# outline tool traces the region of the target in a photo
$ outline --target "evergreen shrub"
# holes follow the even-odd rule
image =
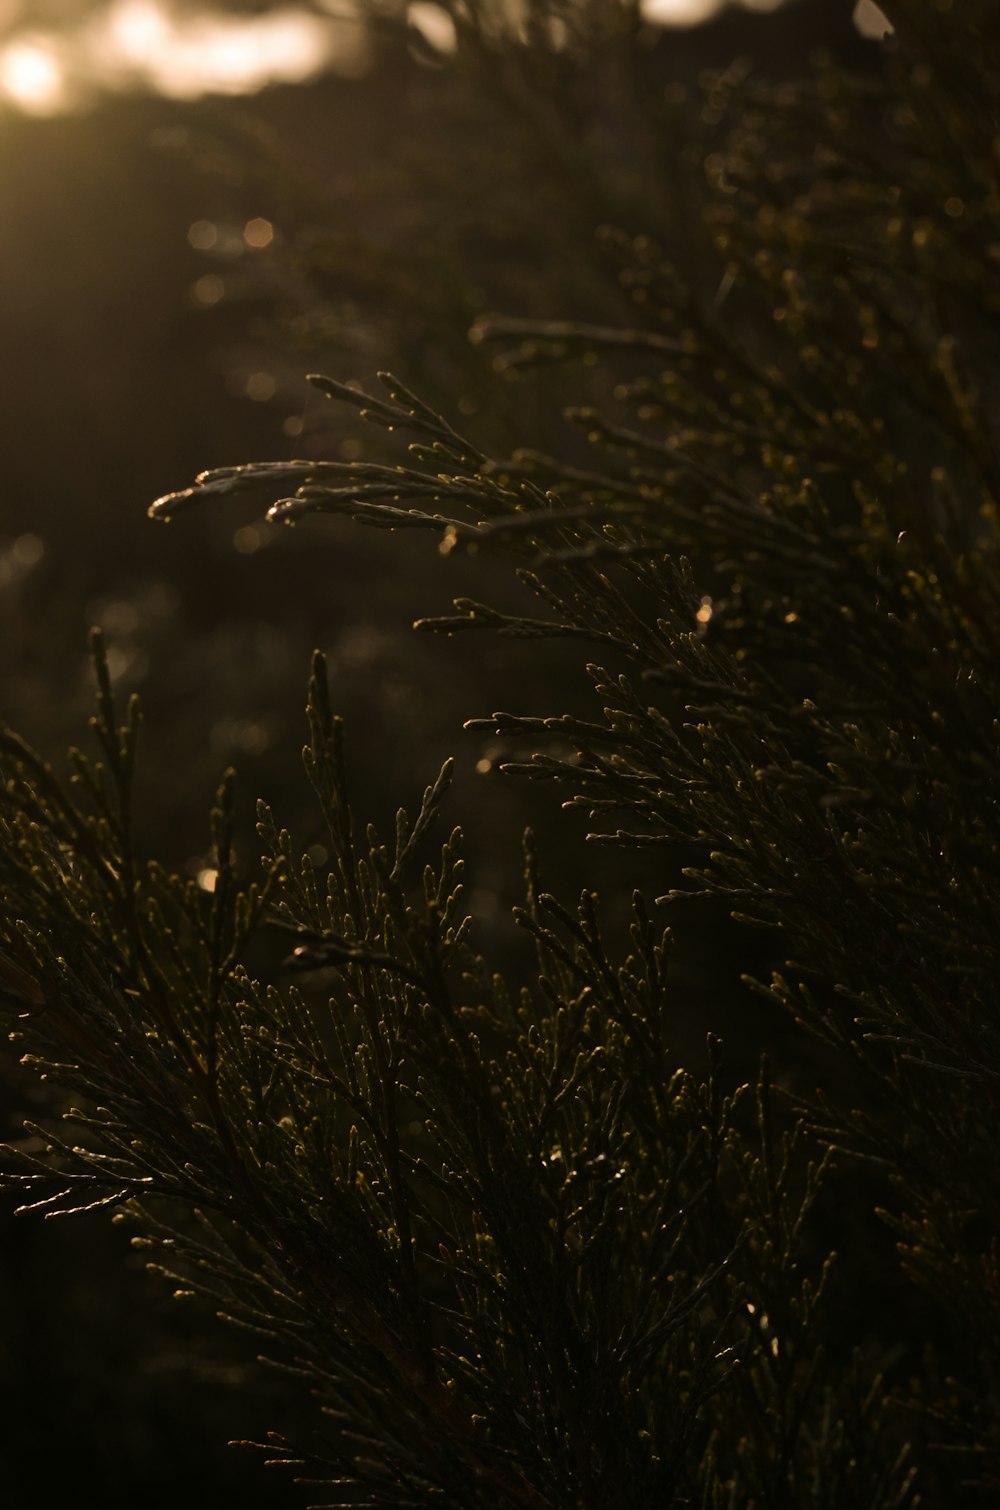
[[[98,635],[97,759],[74,750],[66,781],[11,731],[0,734],[0,985],[11,1038],[28,1070],[71,1096],[63,1119],[34,1121],[6,1154],[5,1181],[49,1217],[109,1206],[169,1283],[259,1337],[263,1355],[285,1374],[296,1427],[264,1444],[322,1506],[761,1507],[842,1510],[991,1504],[1000,1488],[997,933],[1000,657],[997,417],[1000,215],[997,22],[986,1],[882,0],[894,30],[880,75],[856,81],[820,64],[807,82],[764,86],[737,68],[710,82],[697,108],[719,140],[706,159],[709,249],[685,279],[654,240],[605,229],[602,256],[634,303],[629,326],[483,318],[473,335],[499,347],[504,368],[555,361],[604,401],[568,412],[562,451],[491,456],[391,376],[372,391],[317,377],[319,388],[410,443],[404,460],[270,462],[213,471],[151,508],[159,519],[230,497],[261,501],[279,521],[332,511],[376,528],[429,530],[458,572],[474,552],[503,562],[541,606],[519,614],[465,597],[421,629],[578,644],[594,690],[592,714],[476,716],[469,727],[509,746],[505,772],[550,788],[600,845],[633,851],[640,889],[619,931],[617,897],[552,895],[529,835],[519,924],[535,949],[531,971],[481,953],[462,902],[461,834],[447,825],[449,765],[387,835],[356,817],[322,656],[311,669],[305,765],[328,831],[328,862],[308,857],[265,804],[258,811],[263,864],[255,880],[234,863],[233,777],[224,778],[212,816],[212,891],[135,853],[132,803],[139,709],[117,707]],[[667,920],[679,935],[720,904],[748,927],[726,936],[776,969],[749,984],[794,1025],[740,1084],[718,1039],[678,1062]],[[458,55],[524,62],[551,44],[554,9],[514,39],[457,6]]]

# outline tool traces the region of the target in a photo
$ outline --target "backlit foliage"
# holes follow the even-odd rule
[[[331,511],[377,528],[429,530],[460,571],[470,552],[497,556],[540,601],[537,617],[462,598],[423,630],[578,641],[595,690],[592,716],[479,715],[469,727],[509,743],[508,773],[549,785],[600,843],[661,856],[662,894],[634,895],[628,938],[616,939],[590,886],[574,905],[549,893],[529,838],[521,924],[536,952],[527,981],[505,959],[481,959],[462,902],[461,834],[446,829],[448,766],[388,837],[355,817],[322,657],[312,667],[306,767],[329,832],[329,863],[305,858],[267,806],[258,811],[264,867],[254,883],[235,868],[229,778],[212,813],[212,893],[136,857],[129,816],[138,713],[120,719],[97,643],[99,764],[77,753],[65,784],[11,733],[3,735],[0,985],[24,1062],[80,1099],[61,1132],[33,1127],[7,1158],[7,1178],[50,1214],[116,1205],[165,1275],[259,1336],[301,1403],[301,1430],[270,1445],[321,1505],[891,1507],[990,1503],[1000,1484],[996,1364],[1000,1327],[995,896],[1000,865],[996,719],[1000,634],[995,393],[999,226],[996,29],[988,6],[884,0],[896,31],[883,78],[856,83],[821,67],[806,84],[767,88],[734,70],[710,86],[707,107],[729,126],[706,162],[711,253],[688,281],[650,239],[606,231],[604,253],[635,303],[629,328],[484,318],[473,335],[499,348],[506,371],[550,360],[578,370],[584,402],[567,416],[564,453],[489,456],[390,376],[375,394],[317,377],[320,388],[412,442],[405,462],[273,462],[215,471],[152,507],[159,518],[228,496],[256,500],[289,524]],[[714,1037],[698,1062],[676,1062],[666,919],[679,931],[713,898],[775,939],[782,966],[755,987],[798,1023],[802,1070],[789,1092],[763,1057],[753,1083],[733,1088]],[[849,1247],[874,1205],[894,1240],[887,1303],[874,1316]]]

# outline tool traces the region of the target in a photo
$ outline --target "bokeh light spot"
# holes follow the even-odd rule
[[[42,559],[45,553],[45,545],[41,537],[32,533],[24,533],[15,538],[11,549],[13,558],[17,565],[23,568],[30,568],[38,564]]]
[[[892,33],[893,28],[880,8],[871,0],[858,0],[853,13],[853,22],[858,32],[863,36],[870,39],[879,40]]]
[[[407,8],[407,18],[411,26],[415,28],[435,52],[442,54],[450,54],[455,51],[457,43],[457,34],[454,20],[444,7],[429,0],[414,0]]]
[[[274,235],[274,227],[270,221],[261,217],[255,217],[248,221],[243,230],[243,237],[248,246],[257,249],[265,248],[272,242]]]
[[[209,250],[216,246],[218,239],[218,228],[212,221],[201,219],[192,223],[188,230],[187,239],[192,248],[201,251]]]
[[[645,20],[655,25],[670,26],[681,26],[696,25],[709,19],[721,9],[723,0],[641,0],[641,12]]]
[[[215,274],[206,274],[199,278],[193,286],[193,296],[196,303],[205,307],[209,307],[219,302],[224,297],[225,287],[223,279]]]
[[[264,542],[261,530],[256,525],[248,525],[238,528],[233,534],[233,544],[236,551],[242,554],[252,554],[259,550]]]
[[[246,381],[245,390],[247,397],[254,402],[267,402],[274,397],[276,390],[276,383],[272,374],[266,371],[258,371],[249,375]]]
[[[12,104],[29,114],[44,115],[57,114],[66,104],[66,87],[63,67],[51,46],[43,39],[24,38],[13,41],[0,52],[0,92]]]

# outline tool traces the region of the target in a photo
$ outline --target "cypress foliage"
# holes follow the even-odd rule
[[[605,253],[636,304],[629,328],[484,319],[474,331],[512,366],[549,360],[605,375],[606,402],[569,412],[564,454],[486,455],[392,376],[374,393],[318,377],[322,391],[411,440],[407,461],[265,463],[211,472],[151,508],[159,518],[230,495],[259,501],[282,521],[338,512],[375,528],[430,530],[457,566],[473,551],[495,555],[541,603],[535,618],[462,597],[424,630],[578,641],[595,690],[593,717],[497,712],[468,726],[510,744],[509,774],[547,784],[603,845],[639,849],[664,879],[648,898],[637,891],[625,940],[601,924],[615,898],[552,896],[529,837],[521,924],[536,950],[530,980],[478,955],[462,903],[461,834],[446,829],[448,765],[386,836],[353,815],[341,732],[318,655],[309,685],[306,767],[329,833],[329,865],[302,858],[278,815],[259,807],[262,872],[251,882],[234,865],[232,779],[224,779],[211,820],[216,878],[211,895],[135,855],[131,815],[138,709],[117,710],[98,637],[97,761],[75,751],[66,783],[12,733],[0,735],[0,993],[26,1066],[78,1098],[59,1131],[34,1125],[6,1158],[6,1179],[49,1216],[109,1205],[177,1290],[204,1295],[286,1372],[302,1425],[268,1447],[322,1505],[807,1507],[811,1510],[988,1504],[1000,1487],[997,947],[998,464],[996,458],[999,40],[991,4],[883,0],[896,32],[881,79],[856,82],[822,69],[805,84],[766,88],[734,71],[713,83],[706,108],[729,125],[706,165],[714,260],[687,284],[651,240],[607,232]],[[666,918],[681,932],[713,898],[772,940],[778,969],[752,985],[797,1024],[796,1063],[778,1082],[766,1056],[749,1084],[733,1086],[714,1037],[700,1063],[675,1060]],[[876,1205],[895,1243],[876,1316],[850,1244]],[[278,935],[287,960],[274,968],[266,940]]]

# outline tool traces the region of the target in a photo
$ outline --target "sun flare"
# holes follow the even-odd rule
[[[0,51],[0,99],[30,114],[53,114],[74,100],[107,90],[144,88],[168,97],[188,99],[207,94],[250,94],[269,84],[303,82],[326,70],[346,74],[363,73],[367,62],[365,34],[360,21],[319,14],[303,5],[289,4],[255,14],[235,14],[215,9],[179,10],[167,0],[112,0],[74,28],[56,34],[16,34]]]

